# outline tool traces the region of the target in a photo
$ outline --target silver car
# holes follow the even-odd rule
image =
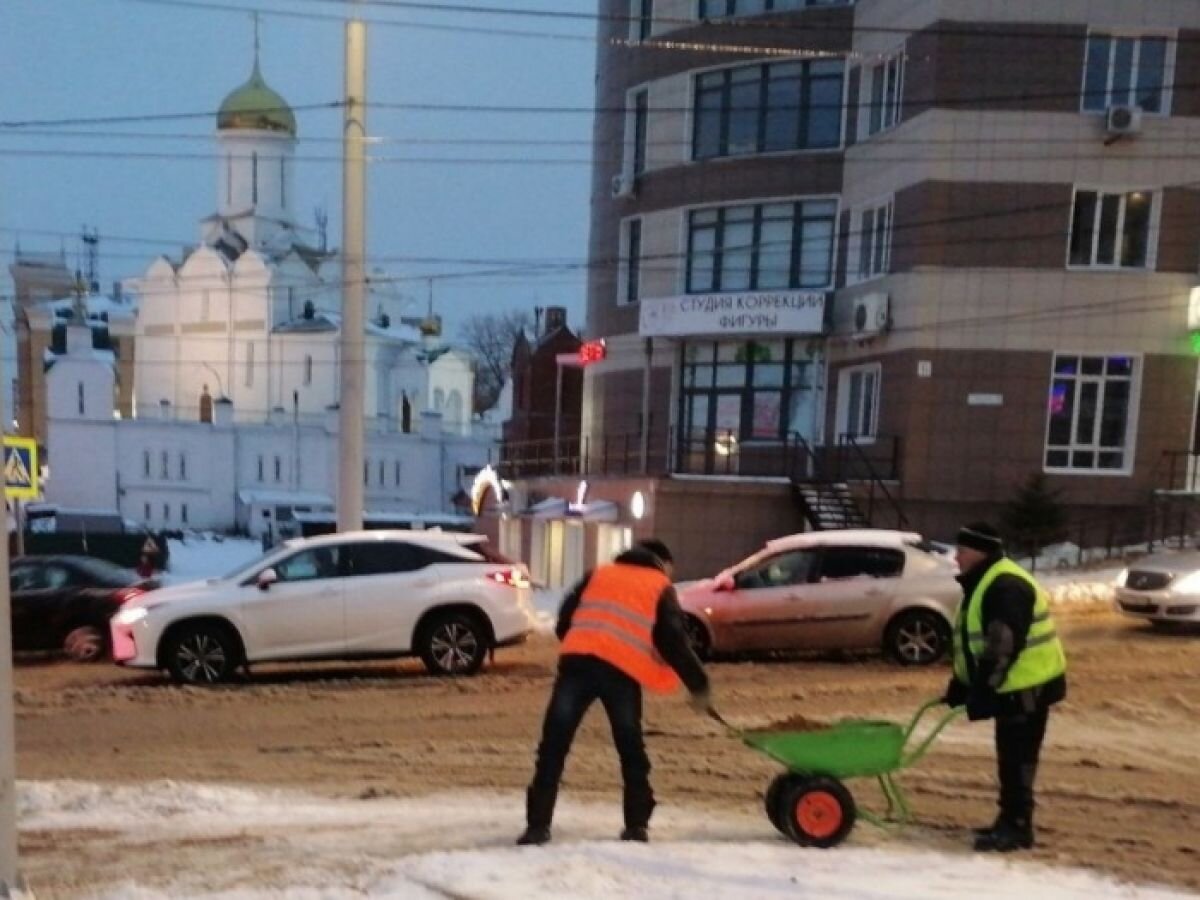
[[[1125,614],[1162,626],[1177,623],[1200,623],[1200,552],[1185,553],[1158,553],[1147,557],[1121,572],[1116,584],[1116,600],[1119,610]]]

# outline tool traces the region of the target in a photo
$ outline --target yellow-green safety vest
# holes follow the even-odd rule
[[[1002,575],[1013,575],[1026,581],[1034,590],[1036,598],[1033,617],[1024,648],[1010,669],[998,693],[1009,693],[1027,689],[1049,682],[1066,673],[1065,652],[1050,614],[1048,594],[1027,571],[1008,558],[1002,558],[991,566],[959,609],[955,624],[953,643],[955,676],[963,685],[970,682],[965,649],[963,644],[965,615],[965,634],[972,658],[978,659],[985,648],[985,638],[982,625],[983,596],[994,581]]]

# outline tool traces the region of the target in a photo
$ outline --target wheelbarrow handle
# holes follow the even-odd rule
[[[721,715],[714,706],[710,705],[704,710],[708,716],[723,727],[730,735],[737,737],[742,737],[742,731],[729,724]]]
[[[905,753],[901,768],[905,768],[919,761],[927,752],[934,741],[947,726],[966,711],[962,708],[951,708],[941,718],[926,737],[916,746],[910,749]],[[904,732],[904,741],[907,746],[919,723],[928,712],[942,705],[943,700],[939,697],[931,700],[922,705],[915,714]]]

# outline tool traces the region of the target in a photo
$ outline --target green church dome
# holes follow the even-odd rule
[[[295,116],[287,102],[275,91],[267,85],[261,74],[256,60],[252,74],[248,81],[229,94],[222,103],[217,114],[217,130],[253,129],[283,133],[293,137],[297,136],[297,126]]]

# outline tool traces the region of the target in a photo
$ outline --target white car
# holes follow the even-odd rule
[[[180,683],[209,684],[228,680],[240,666],[267,661],[380,658],[419,655],[431,673],[449,675],[475,674],[491,650],[523,641],[533,630],[535,619],[527,570],[489,551],[482,536],[425,531],[366,531],[292,540],[225,577],[155,590],[127,604],[111,621],[113,658],[124,666],[166,670]]]

